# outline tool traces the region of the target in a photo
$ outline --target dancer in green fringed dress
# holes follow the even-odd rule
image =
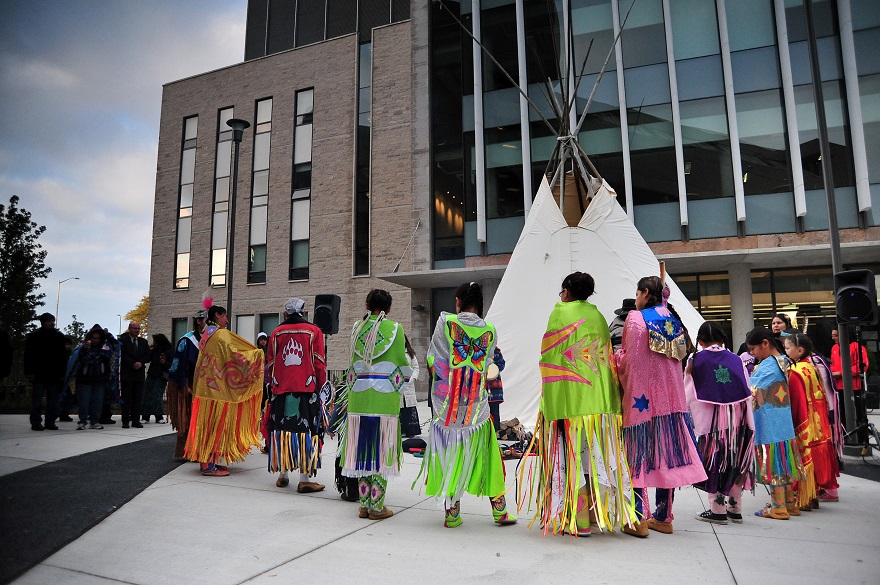
[[[537,505],[537,515],[545,533],[562,533],[590,536],[592,522],[600,531],[629,526],[636,522],[631,481],[623,445],[621,403],[608,326],[598,309],[586,300],[594,293],[595,283],[589,274],[575,271],[562,281],[559,303],[552,310],[542,343],[540,361],[542,392],[533,452],[538,456],[520,468],[520,488],[529,487],[528,495]],[[534,478],[530,484],[525,478],[527,471]],[[519,504],[523,504],[524,496],[519,496]]]
[[[369,312],[353,326],[350,341],[350,365],[347,375],[347,420],[340,450],[341,456],[342,475],[358,479],[359,517],[380,520],[392,516],[393,512],[384,505],[388,478],[399,475],[402,459],[401,436],[399,419],[400,395],[410,376],[411,370],[406,354],[404,330],[398,323],[386,318],[391,309],[392,297],[386,290],[374,289],[367,296],[366,307]]]
[[[492,358],[497,339],[494,326],[482,319],[483,298],[480,286],[472,282],[463,284],[456,291],[457,316],[443,312],[438,319],[428,352],[428,361],[433,360],[435,375],[431,395],[434,412],[426,451],[419,477],[425,476],[427,494],[443,500],[446,512],[445,526],[451,528],[461,525],[460,499],[464,492],[491,498],[494,522],[503,525],[516,523],[516,517],[508,512],[506,507],[504,469],[497,440],[489,414],[486,372]]]

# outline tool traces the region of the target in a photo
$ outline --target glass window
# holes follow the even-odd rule
[[[298,126],[295,131],[294,152],[294,164],[297,164],[311,161],[312,155],[312,127],[311,123],[306,125]]]
[[[880,27],[880,4],[874,0],[850,0],[851,11],[853,26],[854,30],[862,30],[876,27]]]
[[[677,168],[670,104],[628,109],[629,137],[631,153],[631,170],[634,205],[678,201]]]
[[[840,81],[830,81],[822,84],[829,144],[832,163],[832,174],[835,187],[850,186],[855,184],[849,128],[846,117],[844,98],[845,89]],[[794,87],[799,140],[804,178],[805,189],[824,189],[822,163],[820,153],[815,104],[812,85]]]
[[[574,38],[574,55],[575,71],[579,73],[586,57],[587,61],[584,70],[585,74],[594,74],[600,71],[611,48],[614,38],[612,6],[610,2],[603,0],[572,0],[571,5],[572,33]],[[616,61],[613,54],[606,68],[606,72],[616,70]],[[589,46],[592,41],[592,46],[588,57],[586,53]]]
[[[181,185],[180,192],[180,208],[191,208],[193,204],[193,184],[191,183],[185,185]]]
[[[269,191],[269,171],[267,170],[255,172],[253,178],[253,197],[267,195]]]
[[[267,132],[266,133],[256,134],[255,136],[253,169],[257,170],[269,169],[269,157],[271,137],[271,133]]]
[[[189,140],[197,138],[198,123],[198,116],[193,116],[195,117],[186,118],[184,122],[184,140]]]
[[[295,200],[292,204],[291,240],[309,239],[310,199],[302,199]]]
[[[486,92],[513,87],[513,83],[508,78],[507,74],[516,80],[518,76],[516,19],[515,6],[511,4],[495,8],[482,10],[481,31],[481,42],[487,50],[501,65],[503,71],[489,58],[483,58],[483,88]]]
[[[735,92],[743,93],[777,88],[781,87],[781,79],[775,47],[768,47],[731,53],[731,63]]]
[[[308,279],[309,275],[309,243],[307,239],[303,241],[291,241],[291,262],[289,280],[299,280]]]
[[[272,98],[257,101],[257,108],[256,123],[259,125],[272,121]]]
[[[280,323],[280,317],[278,313],[273,313],[269,314],[260,314],[260,331],[271,335],[274,330]]]
[[[734,196],[734,185],[725,101],[723,97],[717,97],[680,103],[680,108],[685,177],[688,199],[701,199]]]
[[[869,183],[880,183],[880,74],[876,74],[859,78],[859,86],[862,115],[864,127],[865,144],[868,166]]]
[[[327,37],[328,39],[356,32],[357,26],[357,0],[327,0]]]
[[[213,217],[214,228],[212,236],[212,249],[226,248],[227,236],[227,232],[228,212],[224,211],[225,212],[216,212]]]
[[[674,55],[676,60],[720,54],[720,48],[715,0],[670,0],[670,7]]]
[[[172,318],[172,326],[171,341],[176,345],[177,341],[181,339],[189,330],[187,318]]]
[[[621,23],[632,6],[632,9],[622,31],[620,41],[623,54],[623,64],[627,68],[666,62],[666,44],[662,0],[619,0],[619,7]]]
[[[194,148],[183,150],[182,156],[180,178],[181,184],[194,183],[194,176],[195,156],[196,152]]]
[[[730,46],[730,51],[737,51],[759,47],[771,46],[775,44],[775,22],[773,6],[773,0],[724,0]]]
[[[223,286],[225,285],[226,263],[226,248],[222,249],[216,249],[212,250],[211,264],[212,268],[211,281],[211,285]]]
[[[177,248],[177,253],[183,253],[190,251],[192,217],[182,217],[178,219]]]
[[[267,240],[267,230],[268,206],[264,204],[259,206],[253,206],[251,213],[250,236],[252,246],[253,245],[265,244]]]
[[[683,101],[724,95],[724,85],[722,64],[720,56],[714,55],[680,61],[676,61],[676,75],[679,99]]]
[[[742,179],[746,195],[769,193],[792,192],[790,162],[788,157],[784,115],[780,90],[767,91],[736,95],[737,123],[739,134],[743,173]]]
[[[250,250],[248,283],[264,283],[266,280],[266,245],[251,245]]]
[[[188,288],[189,284],[189,263],[190,253],[179,253],[176,255],[175,288]]]
[[[624,70],[626,94],[626,102],[629,108],[635,108],[670,102],[670,89],[668,69],[666,63],[659,65],[654,65]]]
[[[255,331],[256,321],[254,315],[238,315],[236,318],[236,328],[235,332],[240,336],[247,340],[251,343],[255,343]]]
[[[880,73],[880,28],[860,31],[854,33],[854,39],[857,68],[859,76]]]
[[[226,140],[217,143],[217,154],[215,174],[217,178],[230,176],[232,149],[232,140]]]

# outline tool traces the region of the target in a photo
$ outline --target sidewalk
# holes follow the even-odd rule
[[[462,503],[464,525],[455,529],[443,528],[443,514],[428,497],[410,489],[422,461],[406,454],[402,477],[389,482],[387,504],[396,515],[379,523],[358,518],[357,504],[341,501],[333,486],[334,439],[328,441],[318,480],[328,488],[317,494],[296,494],[294,477],[289,488],[279,489],[266,471],[266,456],[254,451],[243,464],[231,465],[229,478],[201,477],[195,464],[185,464],[165,475],[83,535],[14,581],[18,584],[73,583],[189,583],[222,584],[257,583],[438,583],[519,582],[694,583],[877,583],[880,578],[880,541],[877,537],[879,483],[847,475],[841,477],[841,501],[784,522],[751,517],[768,499],[763,487],[744,497],[744,525],[714,526],[693,518],[707,506],[705,494],[689,487],[675,493],[675,535],[652,534],[645,541],[621,534],[595,534],[588,538],[542,537],[537,525],[527,528],[530,515],[523,511],[519,525],[501,528],[493,524],[488,500],[466,496]],[[0,416],[0,475],[78,454],[169,433],[169,425],[150,424],[141,429],[108,428],[103,431],[29,432],[26,416]],[[509,502],[513,501],[516,461],[507,461]],[[6,546],[14,546],[15,535],[9,534]]]

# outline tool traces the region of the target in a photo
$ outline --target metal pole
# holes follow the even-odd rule
[[[227,121],[227,125],[233,130],[234,153],[232,187],[229,215],[230,219],[229,245],[228,250],[226,287],[227,285],[227,302],[226,306],[227,316],[230,322],[229,328],[233,330],[232,320],[233,306],[233,275],[236,220],[236,205],[238,182],[239,156],[240,146],[243,136],[243,131],[251,125],[243,119],[234,118]]]
[[[817,125],[828,219],[830,245],[832,261],[832,269],[835,274],[843,270],[835,199],[833,175],[830,152],[817,46],[814,24],[812,0],[805,0],[805,9],[813,93],[817,118]],[[839,325],[838,330],[845,409],[845,425],[848,432],[856,427],[854,394],[851,373],[849,329],[847,325]]]
[[[56,307],[55,311],[56,323],[56,328],[59,328],[60,322],[59,307],[60,309],[60,294],[61,284],[70,280],[78,280],[80,277],[70,277],[61,281],[59,278],[58,282],[56,296]]]

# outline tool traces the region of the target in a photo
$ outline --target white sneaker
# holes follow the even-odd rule
[[[79,423],[76,428],[76,430],[85,430],[86,426],[86,424],[84,423]]]
[[[105,428],[100,424],[91,424],[89,428],[91,429],[98,430]]]

